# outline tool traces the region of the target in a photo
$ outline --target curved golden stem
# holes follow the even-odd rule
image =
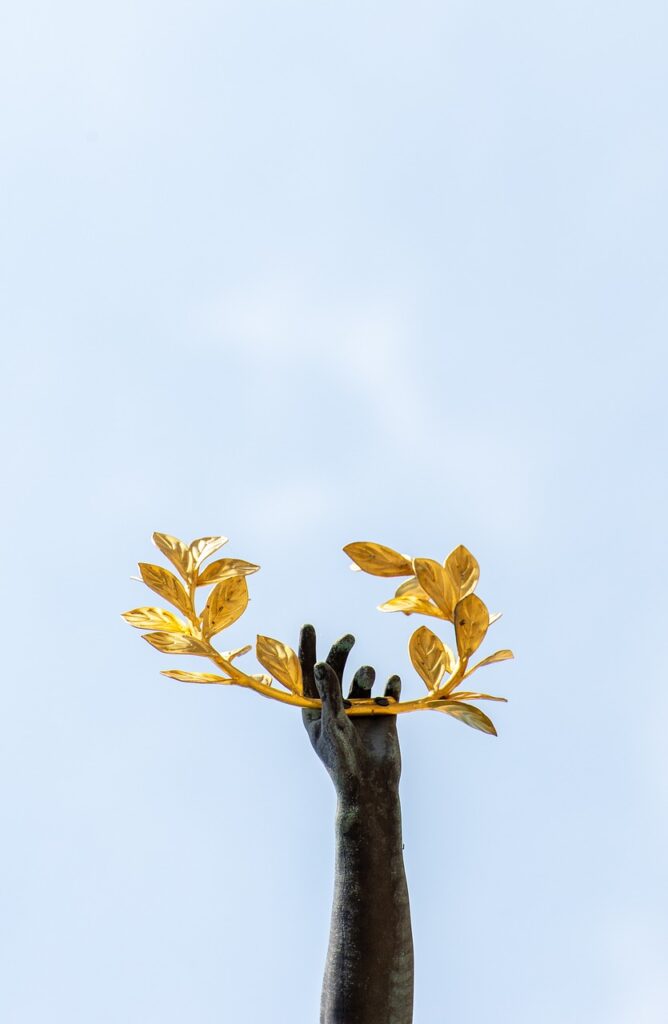
[[[236,684],[255,691],[269,699],[294,706],[319,710],[322,706],[321,701],[303,695],[276,689],[238,670],[211,647],[212,653],[211,658]],[[373,699],[355,699],[350,708],[346,708],[346,714],[353,716],[386,715],[395,715],[420,710],[425,710],[444,698],[431,693],[414,701],[398,702],[391,699],[388,705],[377,704]]]

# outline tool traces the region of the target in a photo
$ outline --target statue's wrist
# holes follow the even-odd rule
[[[381,784],[371,785],[367,782],[362,782],[357,786],[338,793],[339,814],[344,814],[350,819],[360,823],[370,822],[400,814],[400,805],[398,784]]]

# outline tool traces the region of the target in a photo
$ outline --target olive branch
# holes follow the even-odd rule
[[[370,542],[355,542],[343,549],[353,561],[351,568],[382,577],[408,577],[397,589],[393,597],[378,607],[380,611],[427,615],[454,624],[457,655],[428,626],[421,626],[411,635],[408,646],[411,663],[428,688],[428,694],[417,701],[408,702],[407,710],[415,710],[417,706],[446,713],[472,727],[496,736],[495,727],[487,715],[468,701],[484,700],[506,702],[506,698],[459,688],[478,668],[514,658],[511,649],[498,650],[469,668],[469,661],[485,639],[489,627],[501,617],[500,613],[491,615],[483,602],[474,592],[480,577],[479,563],[467,548],[460,544],[441,563],[429,558],[411,558],[383,545]],[[396,710],[404,709],[401,703]]]
[[[220,653],[212,644],[212,638],[236,622],[246,610],[249,599],[247,577],[260,569],[259,565],[235,558],[219,558],[204,567],[204,563],[228,542],[224,536],[201,537],[189,544],[165,533],[153,533],[153,542],[178,571],[181,580],[165,567],[139,562],[140,580],[180,612],[182,618],[167,609],[145,606],[122,613],[128,624],[146,631],[143,638],[156,649],[167,654],[188,654],[208,658],[217,668],[219,673],[163,670],[161,674],[178,681],[205,684],[232,684],[246,687],[274,700],[304,708],[320,708],[321,700],[305,697],[300,660],[292,648],[278,640],[260,635],[256,637],[255,657],[267,673],[245,673],[234,662],[252,649],[250,644]],[[486,733],[497,735],[492,721],[470,701],[488,700],[505,702],[505,698],[459,688],[478,668],[514,657],[510,650],[499,650],[469,668],[469,662],[499,615],[490,615],[482,600],[473,593],[479,578],[479,566],[473,555],[461,544],[441,563],[429,558],[411,558],[385,546],[371,542],[356,542],[343,548],[353,561],[352,568],[380,577],[407,577],[390,600],[379,606],[380,611],[427,615],[454,624],[457,655],[427,626],[420,626],[409,639],[409,656],[414,667],[427,686],[428,694],[414,700],[351,698],[345,712],[350,715],[400,714],[420,710],[437,710]],[[197,592],[200,587],[213,587],[201,611],[197,610]],[[275,680],[283,689],[272,686]]]

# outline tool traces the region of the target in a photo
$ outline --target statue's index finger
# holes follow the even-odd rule
[[[305,624],[300,631],[299,646],[298,654],[302,672],[304,696],[318,699],[318,693],[314,678],[314,668],[316,660],[316,635],[314,627],[309,624]]]

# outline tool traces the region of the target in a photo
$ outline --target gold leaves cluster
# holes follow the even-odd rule
[[[162,566],[149,563],[139,563],[140,578],[147,586],[181,613],[182,618],[167,609],[150,606],[139,607],[124,613],[123,618],[132,626],[149,631],[142,637],[152,646],[163,653],[196,655],[210,658],[227,671],[225,676],[166,669],[162,674],[181,681],[203,683],[227,683],[239,681],[234,677],[244,675],[233,668],[232,661],[251,650],[250,645],[220,654],[210,643],[213,637],[236,622],[247,608],[249,598],[246,577],[258,571],[259,566],[241,559],[219,558],[203,568],[203,563],[223,547],[228,539],[222,536],[202,537],[188,544],[168,534],[155,532],[152,539],[155,545],[176,569],[181,579]],[[212,588],[200,613],[196,607],[197,590],[202,587]]]
[[[411,558],[383,545],[372,542],[354,542],[343,549],[353,561],[353,568],[380,577],[408,577],[397,589],[393,597],[378,607],[381,611],[424,615],[452,623],[455,631],[456,654],[439,636],[426,626],[419,627],[409,639],[409,654],[413,665],[427,687],[428,695],[419,702],[450,715],[465,723],[486,733],[496,734],[495,727],[486,714],[468,702],[477,700],[505,701],[505,698],[459,688],[478,668],[513,658],[512,651],[502,648],[469,668],[469,660],[483,642],[490,626],[500,615],[491,615],[484,603],[474,592],[480,577],[480,568],[476,559],[466,547],[459,545],[441,563],[431,558]]]
[[[220,653],[211,642],[215,636],[235,623],[247,608],[249,599],[247,577],[260,569],[258,565],[241,559],[221,558],[203,565],[228,542],[224,536],[203,537],[188,544],[166,533],[153,533],[152,541],[177,571],[178,576],[162,566],[149,563],[139,563],[140,580],[181,614],[162,607],[142,606],[123,613],[123,617],[131,626],[148,631],[143,638],[152,646],[163,653],[196,655],[210,659],[225,674],[186,671],[175,669],[162,670],[162,674],[178,681],[205,684],[234,684],[248,687],[274,699],[303,706],[312,706],[320,703],[304,697],[301,667],[296,653],[278,640],[263,636],[257,636],[256,657],[269,674],[245,673],[232,663],[251,650],[251,645]],[[198,589],[212,587],[201,610],[197,606]],[[287,692],[271,689],[275,679]]]

